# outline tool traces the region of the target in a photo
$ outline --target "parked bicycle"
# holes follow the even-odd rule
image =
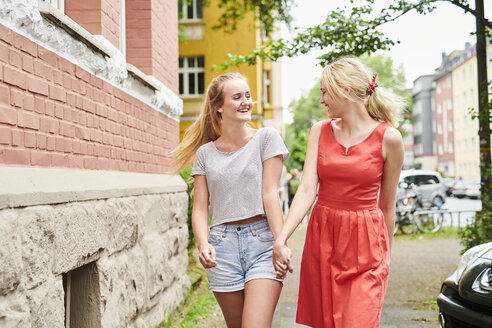
[[[397,199],[396,210],[396,219],[395,223],[394,234],[399,230],[404,234],[414,234],[418,231],[425,233],[436,232],[441,229],[443,221],[443,213],[432,213],[425,210],[438,210],[442,208],[443,204],[441,201],[436,204],[432,204],[431,208],[426,208],[423,206],[422,197],[413,184],[408,184],[403,182],[398,186],[404,190],[402,197]]]

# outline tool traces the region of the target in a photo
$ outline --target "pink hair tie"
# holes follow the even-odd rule
[[[367,88],[366,93],[367,95],[371,95],[374,91],[377,86],[378,88],[378,84],[375,81],[378,73],[376,71],[373,75],[373,77],[372,82],[369,83],[369,87]]]

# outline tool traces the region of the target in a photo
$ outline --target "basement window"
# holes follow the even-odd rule
[[[65,295],[65,328],[83,328],[87,327],[96,328],[101,327],[100,300],[99,277],[96,262],[92,262],[88,264],[63,274],[63,284]]]

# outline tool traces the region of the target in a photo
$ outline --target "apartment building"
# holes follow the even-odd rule
[[[267,35],[259,29],[252,14],[246,15],[238,25],[237,30],[232,34],[227,33],[220,29],[213,29],[220,16],[221,11],[217,8],[218,0],[211,0],[206,7],[203,0],[194,0],[189,4],[180,5],[180,10],[182,14],[181,23],[184,29],[185,42],[179,42],[179,74],[180,78],[179,93],[183,101],[183,114],[180,118],[180,129],[181,137],[186,129],[195,121],[200,112],[206,87],[213,78],[226,72],[218,70],[212,71],[212,66],[224,62],[227,58],[227,54],[245,54],[253,50],[273,36]],[[257,65],[252,66],[242,65],[238,68],[230,69],[234,71],[238,71],[247,77],[249,82],[253,99],[256,103],[253,109],[252,122],[253,126],[257,128],[268,125],[276,127],[281,133],[283,132],[282,111],[280,89],[280,64],[263,61],[259,61]]]
[[[455,166],[456,170],[456,177],[467,179],[480,180],[479,154],[479,141],[478,132],[479,124],[478,120],[473,118],[473,113],[478,110],[477,79],[477,69],[475,48],[467,44],[465,51],[465,56],[463,61],[452,70],[454,113],[453,112],[454,121]]]
[[[431,170],[437,170],[435,118],[435,107],[434,80],[436,76],[432,75],[424,75],[417,78],[414,82],[412,92],[413,101],[414,147],[415,163],[420,164],[422,169]]]

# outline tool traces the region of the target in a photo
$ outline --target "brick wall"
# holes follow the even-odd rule
[[[123,91],[4,26],[0,24],[0,164],[74,168],[159,173],[167,172],[168,152],[179,142],[179,123],[173,120]]]
[[[153,75],[160,80],[164,82],[172,90],[178,94],[179,92],[179,72],[174,68],[178,66],[179,49],[178,48],[178,25],[177,23],[178,9],[177,1],[166,1],[152,0],[152,38],[153,42],[152,55]]]
[[[127,61],[137,67],[143,72],[149,75],[152,75],[152,65],[151,50],[152,46],[151,19],[151,0],[144,0],[140,1],[127,1],[126,6],[126,47],[127,45],[126,55]]]
[[[178,77],[178,46],[177,1],[169,0],[163,1],[155,0],[126,1],[126,25],[127,61],[135,66],[148,75],[153,75],[178,95],[179,90]]]
[[[119,48],[119,0],[65,0],[65,14],[94,35],[101,35],[113,44],[117,48]]]

